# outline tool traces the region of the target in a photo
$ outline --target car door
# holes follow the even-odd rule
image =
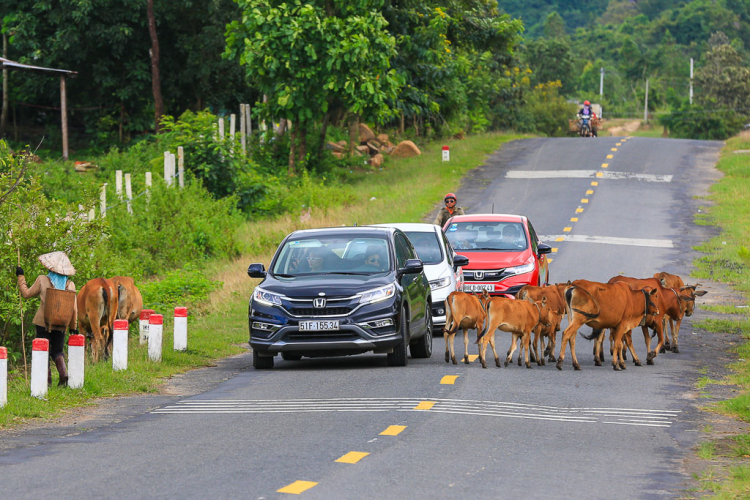
[[[442,231],[438,231],[444,248],[447,260],[451,268],[451,272],[453,273],[453,281],[455,285],[455,290],[460,292],[463,288],[463,284],[464,280],[462,267],[454,268],[454,258],[456,254],[446,236]]]
[[[528,227],[530,235],[532,250],[537,261],[537,268],[539,271],[539,285],[541,286],[547,282],[548,274],[548,261],[546,255],[538,253],[538,249],[539,241],[536,233],[530,221],[528,221]]]
[[[403,288],[409,304],[410,316],[410,331],[413,332],[419,318],[424,317],[424,302],[419,300],[421,284],[421,273],[403,274],[400,279]],[[404,268],[407,259],[417,259],[416,253],[408,240],[404,234],[398,233],[395,238],[397,256],[399,268]]]

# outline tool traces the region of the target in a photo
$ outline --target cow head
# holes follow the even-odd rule
[[[684,283],[680,277],[666,272],[654,273],[653,277],[657,279],[661,284],[665,288],[680,288],[684,286]]]
[[[697,284],[681,287],[679,295],[681,307],[685,316],[690,316],[694,313],[695,301],[696,297],[705,295],[708,291],[702,290],[699,291],[695,289],[701,284]]]
[[[654,288],[646,286],[642,290],[644,294],[646,306],[645,311],[646,316],[654,315],[658,315],[660,312],[656,302],[658,290]]]
[[[554,320],[550,316],[550,310],[547,306],[547,299],[544,295],[541,301],[534,301],[532,297],[528,296],[526,300],[535,306],[538,310],[539,318],[539,322],[546,327],[550,326]]]

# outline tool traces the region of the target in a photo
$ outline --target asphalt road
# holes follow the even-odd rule
[[[278,357],[273,371],[240,370],[229,379],[193,397],[171,399],[146,412],[117,423],[0,452],[0,498],[30,497],[282,498],[285,486],[307,498],[457,498],[461,497],[580,498],[667,498],[679,496],[688,478],[681,470],[682,458],[692,450],[703,424],[691,392],[705,353],[686,320],[680,338],[681,354],[659,354],[655,366],[633,367],[621,372],[593,365],[590,343],[578,337],[577,350],[582,372],[572,370],[569,353],[562,373],[552,365],[482,369],[478,363],[451,365],[443,362],[443,340],[436,339],[432,359],[410,361],[407,368],[387,368],[384,355],[284,362]],[[638,138],[528,139],[509,144],[468,176],[457,196],[467,211],[527,214],[542,238],[556,249],[550,268],[552,282],[581,278],[605,281],[614,275],[649,276],[661,269],[687,276],[694,246],[706,237],[705,229],[691,223],[708,185],[716,176],[713,167],[721,143]],[[639,334],[633,337],[639,355],[645,360],[645,348]],[[510,337],[498,335],[501,353],[507,349]]]

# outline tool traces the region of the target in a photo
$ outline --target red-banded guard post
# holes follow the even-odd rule
[[[187,351],[187,307],[175,307],[174,314],[174,351]]]
[[[68,342],[68,387],[72,389],[78,389],[83,388],[84,384],[85,338],[83,335],[70,335]]]
[[[449,146],[446,145],[442,147],[442,161],[447,162],[450,160],[450,155]]]
[[[7,403],[7,348],[3,347],[0,347],[0,408],[4,407]]]
[[[160,362],[162,357],[162,342],[163,316],[160,314],[151,314],[149,318],[148,352],[151,360],[155,362]]]
[[[149,316],[156,311],[149,309],[142,309],[140,313],[139,319],[140,329],[139,342],[141,345],[147,343],[148,339],[149,323]]]
[[[124,319],[114,320],[113,337],[113,343],[112,354],[113,370],[116,371],[127,370],[128,352],[128,321]]]
[[[33,340],[32,345],[31,391],[31,397],[43,398],[47,395],[48,383],[49,351],[49,340],[38,338]]]

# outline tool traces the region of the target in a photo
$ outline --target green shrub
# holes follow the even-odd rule
[[[144,284],[140,288],[144,302],[144,306],[161,313],[168,314],[177,306],[190,306],[198,304],[206,299],[211,292],[221,287],[224,283],[209,279],[194,265],[188,265],[182,269],[168,272],[163,279],[156,281],[151,281]]]
[[[660,121],[669,131],[670,137],[709,140],[725,140],[738,132],[747,119],[732,109],[710,108],[701,106],[697,104],[690,105],[684,101],[679,108],[674,108],[670,114],[661,117]]]

